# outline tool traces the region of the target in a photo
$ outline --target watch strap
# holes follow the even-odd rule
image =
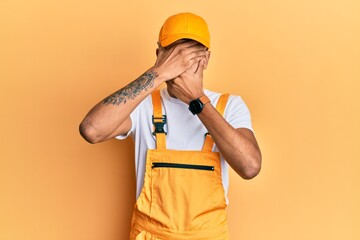
[[[199,99],[204,106],[205,104],[210,102],[210,99],[205,95],[203,95],[203,96],[199,98]]]

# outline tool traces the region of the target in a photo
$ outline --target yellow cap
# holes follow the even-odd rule
[[[174,42],[180,39],[191,39],[197,41],[201,43],[208,48],[210,48],[210,36],[207,24],[203,18],[194,14],[190,13],[179,13],[168,18],[163,25],[160,31],[159,36],[159,43],[164,47],[168,46]]]

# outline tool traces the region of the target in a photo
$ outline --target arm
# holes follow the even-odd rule
[[[205,104],[205,105],[202,111],[198,116],[211,135],[214,141],[221,153],[229,164],[239,175],[245,179],[250,179],[254,177],[259,173],[261,166],[261,153],[254,135],[250,130],[243,128],[235,129],[223,118],[211,104]],[[203,75],[203,71],[206,66],[209,59],[209,55],[183,73],[180,77],[168,82],[168,90],[175,96],[187,104],[191,101],[204,95],[202,83]]]
[[[152,92],[161,84],[166,81],[177,77],[205,55],[204,47],[193,41],[189,41],[175,46],[166,51],[162,51],[162,47],[158,53],[157,60],[154,66],[147,71],[138,78],[121,89],[112,94],[93,107],[81,123],[79,128],[80,132],[84,139],[91,143],[98,143],[112,138],[118,135],[126,134],[131,128],[130,113]]]
[[[231,126],[217,111],[211,104],[206,104],[201,113],[197,115],[209,132],[221,153],[229,164],[239,175],[245,179],[250,179],[254,177],[259,173],[261,166],[261,155],[259,147],[252,131],[244,128],[240,128],[236,129]]]
[[[94,143],[98,143],[112,138],[118,135],[126,134],[131,128],[130,113],[139,105],[142,100],[159,86],[163,81],[163,80],[154,69],[150,69],[135,80],[123,88],[110,95],[93,107],[80,124],[80,133],[87,142]]]

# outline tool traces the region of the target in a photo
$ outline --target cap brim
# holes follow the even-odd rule
[[[208,48],[210,48],[210,43],[206,40],[198,36],[190,34],[176,34],[178,35],[173,35],[163,38],[165,39],[160,40],[160,43],[162,47],[166,47],[178,40],[183,39],[189,39],[194,40],[202,44]]]

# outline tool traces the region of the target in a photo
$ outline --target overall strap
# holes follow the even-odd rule
[[[152,94],[153,111],[152,122],[154,125],[154,131],[153,133],[156,137],[156,149],[166,149],[166,133],[164,130],[164,126],[166,123],[166,115],[162,115],[162,106],[161,101],[160,90],[155,90]]]
[[[229,94],[222,94],[219,99],[216,106],[216,109],[223,117],[224,115],[225,108],[229,97]],[[212,151],[212,149],[214,142],[210,134],[208,133],[205,134],[205,139],[202,151]]]

